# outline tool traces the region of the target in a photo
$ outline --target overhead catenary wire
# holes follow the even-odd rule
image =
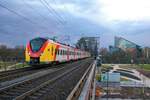
[[[31,20],[22,15],[11,9],[10,9],[7,7],[1,4],[0,3],[0,7],[1,7],[16,15],[22,18],[28,22],[33,24],[37,24],[35,23]]]
[[[56,18],[56,22],[59,26],[58,27],[57,29],[60,33],[62,31],[62,27],[59,27],[60,25],[63,26],[64,26],[64,23],[58,18],[57,18],[56,14],[55,16],[51,10],[43,0],[39,0],[40,3],[46,8],[49,13],[47,13],[51,16],[54,16],[55,20]]]
[[[39,15],[39,18],[40,16],[43,20],[43,22],[44,20],[47,25],[48,26],[49,26],[48,22],[52,23],[51,22],[51,21],[39,12],[36,10],[37,9],[33,7],[28,3],[24,0],[23,1],[23,3],[28,7],[33,10],[33,11]],[[57,27],[57,29],[57,30],[61,30],[59,29],[58,28],[60,28],[56,25],[55,27]],[[57,24],[59,24],[58,22]]]
[[[23,1],[23,3],[28,7],[37,13],[39,16],[43,18],[43,20],[47,22],[47,18],[37,11],[37,10],[24,0]]]
[[[63,21],[61,22],[65,22],[64,17],[63,19],[62,15],[59,14],[50,4],[51,3],[49,3],[45,0],[43,0],[47,5],[53,12],[57,17],[58,15],[58,19],[59,18]],[[57,3],[55,2],[54,0],[55,4]]]
[[[42,5],[49,11],[49,14],[53,15],[59,24],[64,25],[64,24],[61,19],[60,20],[56,14],[54,16],[54,11],[51,9],[49,5],[47,5],[47,3],[43,0],[39,0]]]
[[[35,22],[30,19],[19,13],[14,10],[11,9],[0,3],[0,7],[1,7],[14,14],[18,16],[19,17],[20,17],[26,21],[32,24],[37,25],[39,24]],[[46,28],[42,26],[41,26],[37,26],[39,27]]]
[[[23,3],[28,7],[38,14],[43,20],[44,21],[48,24],[47,22],[48,22],[47,18],[37,11],[37,10],[24,0],[23,1]]]
[[[18,12],[17,11],[6,6],[0,2],[0,6],[1,8],[5,9],[10,12],[13,13],[15,15],[21,18],[27,22],[34,25],[34,26],[32,26],[37,28],[37,26],[43,29],[43,30],[48,28],[42,26],[41,25],[34,21],[31,18],[26,17],[25,15],[23,15],[22,13]],[[47,7],[47,9],[49,9],[49,12],[51,12],[53,14],[53,16],[56,16],[59,21],[59,24],[62,24],[62,26],[64,26],[64,24],[62,20],[58,18],[58,14],[56,14],[58,12],[54,11],[55,9],[53,9],[54,10],[50,9],[50,6],[48,6],[48,4],[46,4],[46,2],[45,2],[45,7]],[[45,19],[44,17],[40,14],[38,12],[39,16],[41,16],[45,21],[49,21]],[[37,12],[35,8],[29,5],[31,9],[35,9],[35,11]],[[60,32],[61,30],[58,29]],[[54,15],[54,12],[55,12],[55,15]],[[57,27],[60,28],[60,27]],[[44,4],[44,2],[43,3]],[[42,1],[42,0],[41,0]],[[48,3],[48,2],[47,2]],[[52,10],[52,11],[51,11]],[[53,12],[53,13],[52,12]]]
[[[63,18],[65,23],[67,23],[66,17],[67,19],[66,14],[62,15],[64,14],[59,15]],[[55,0],[52,1],[56,4],[54,5],[58,5],[57,4]],[[64,5],[63,6],[66,10],[66,6]],[[58,14],[59,14],[59,13],[58,12]],[[65,15],[65,16],[64,17],[64,15]],[[69,17],[68,16],[68,18],[69,18]]]
[[[47,2],[48,5],[54,10],[58,16],[60,16],[63,20],[63,24],[64,22],[63,27],[64,31],[66,31],[68,33],[70,29],[69,27],[69,30],[66,26],[68,23],[67,19],[66,21],[67,15],[63,16],[62,17],[62,13],[61,15],[56,11],[55,10],[52,6],[50,6],[51,5]],[[57,4],[55,0],[54,0],[53,1],[56,6]],[[64,4],[64,8],[67,9],[65,5]],[[72,16],[67,17],[70,18]],[[67,33],[66,35],[68,36]],[[46,1],[47,0],[45,0],[45,1]],[[66,30],[66,28],[67,28],[67,29]]]

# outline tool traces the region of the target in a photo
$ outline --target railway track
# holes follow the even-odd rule
[[[26,68],[21,68],[19,69],[6,71],[0,72],[0,83],[6,81],[14,79],[28,74],[32,74],[34,72],[33,69],[34,69],[36,70],[35,71],[40,69],[35,69],[36,68],[34,67],[24,67]]]
[[[73,88],[73,86],[75,86],[77,82],[80,78],[84,72],[91,62],[93,60],[89,59],[84,59],[86,60],[83,60],[75,62],[68,64],[65,65],[65,67],[59,69],[48,74],[28,80],[24,81],[14,84],[11,85],[0,89],[0,99],[4,100],[8,100],[17,99],[17,100],[24,99],[41,99],[39,100],[46,99],[59,99],[58,97],[62,98],[61,100],[65,99],[69,93]],[[61,93],[60,95],[59,97],[59,93]],[[49,94],[50,92],[50,96]]]
[[[14,70],[4,71],[5,72],[0,72],[0,83],[7,81],[10,81],[17,78],[28,75],[38,72],[45,70],[52,69],[50,68],[55,68],[63,66],[65,64],[58,64],[60,65],[53,66],[51,65],[50,67],[50,65],[46,67],[45,65],[44,67],[38,66],[38,69],[37,66],[27,67]]]

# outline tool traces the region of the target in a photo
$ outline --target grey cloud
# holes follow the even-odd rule
[[[107,22],[105,26],[104,27],[103,23],[96,23],[84,18],[82,18],[79,16],[75,16],[67,12],[57,11],[64,18],[65,22],[64,21],[61,25],[55,15],[50,13],[39,1],[40,0],[23,0],[35,9],[31,8],[27,5],[21,0],[14,0],[8,1],[4,0],[6,1],[0,1],[0,4],[2,4],[16,11],[20,14],[31,20],[37,24],[30,24],[32,23],[26,21],[10,12],[0,7],[0,35],[1,35],[0,39],[0,43],[6,43],[10,46],[15,45],[23,45],[29,40],[34,37],[38,36],[49,37],[58,36],[58,39],[63,42],[62,38],[66,36],[67,37],[68,35],[71,39],[72,44],[73,44],[82,36],[100,36],[102,41],[102,45],[104,46],[108,46],[108,45],[113,43],[113,36],[122,34],[122,36],[128,37],[126,38],[133,37],[136,33],[137,37],[136,38],[141,37],[139,36],[145,37],[143,36],[145,35],[138,35],[139,34],[146,34],[145,36],[149,37],[147,36],[150,31],[149,26],[150,26],[149,22],[137,22],[121,21],[117,21],[114,23],[109,23],[107,26]],[[58,4],[72,3],[73,4],[80,7],[83,11],[87,10],[91,14],[96,12],[97,8],[96,3],[94,0],[47,0],[49,3]],[[135,39],[136,42],[140,43],[143,41],[141,40]],[[149,45],[144,42],[144,44]],[[135,38],[130,38],[133,39]]]

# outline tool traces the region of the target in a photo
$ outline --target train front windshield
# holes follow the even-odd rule
[[[35,52],[39,51],[42,46],[47,40],[48,39],[41,38],[38,38],[31,40],[30,43],[32,51]]]

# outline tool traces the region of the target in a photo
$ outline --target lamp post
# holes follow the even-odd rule
[[[107,100],[108,100],[108,89],[109,91],[108,87],[109,75],[109,70],[107,68]]]

